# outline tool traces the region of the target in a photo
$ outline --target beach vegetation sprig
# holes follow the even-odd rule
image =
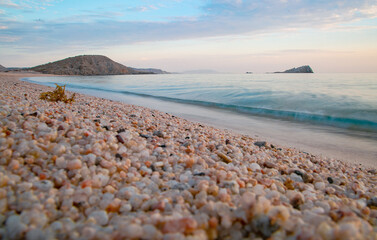
[[[71,103],[75,101],[75,94],[74,92],[70,98],[69,99],[65,93],[65,85],[61,86],[58,85],[58,84],[54,84],[56,85],[55,91],[43,92],[40,95],[40,99],[49,101],[54,102],[63,101],[61,102],[67,103]]]

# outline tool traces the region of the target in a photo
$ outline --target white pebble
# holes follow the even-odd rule
[[[5,238],[14,239],[21,239],[22,234],[26,231],[27,227],[26,225],[21,222],[21,219],[19,215],[13,215],[9,217],[6,222],[6,233],[7,237]]]
[[[96,221],[98,224],[103,226],[107,224],[109,219],[108,220],[108,216],[106,212],[107,211],[100,210],[99,211],[95,211],[90,214],[89,217],[93,217]]]
[[[252,163],[250,166],[250,167],[253,171],[257,171],[261,170],[261,169],[260,165],[256,163]]]
[[[134,224],[129,224],[131,225],[126,225],[128,226],[124,229],[122,234],[128,238],[131,239],[137,239],[142,237],[143,235],[143,229],[140,225]]]
[[[66,168],[67,164],[67,163],[63,157],[60,157],[56,159],[55,163],[58,168],[62,169]]]
[[[41,180],[43,181],[39,181],[34,183],[34,187],[38,188],[40,191],[44,191],[46,192],[50,190],[53,186],[53,183],[51,181],[47,180]]]
[[[325,188],[325,183],[323,182],[316,182],[314,185],[315,189],[320,190],[326,189]]]
[[[59,156],[65,152],[66,151],[66,147],[62,144],[60,144],[56,145],[53,149],[53,152],[54,154]]]
[[[125,187],[120,189],[117,196],[122,199],[130,200],[128,199],[130,199],[132,195],[137,194],[138,192],[137,188],[136,188],[132,186],[128,187]]]
[[[156,239],[160,238],[158,236],[159,233],[154,225],[148,224],[144,225],[143,226],[143,237],[146,239]]]

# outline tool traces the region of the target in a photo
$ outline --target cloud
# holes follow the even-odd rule
[[[0,5],[1,7],[10,8],[22,9],[23,7],[20,5],[15,3],[10,0],[0,0]]]
[[[131,7],[127,8],[128,11],[137,12],[144,12],[152,10],[156,10],[159,8],[153,5],[149,5],[147,6],[143,6]]]
[[[118,45],[152,41],[177,40],[195,38],[212,37],[282,31],[289,29],[322,28],[337,27],[341,24],[364,18],[372,18],[377,16],[377,2],[367,0],[351,1],[337,0],[329,1],[295,0],[284,1],[280,0],[210,0],[206,5],[202,6],[203,14],[195,19],[176,18],[172,21],[161,22],[141,21],[117,21],[111,18],[106,18],[104,12],[90,14],[90,21],[80,21],[79,19],[87,19],[88,15],[79,15],[63,21],[38,22],[8,22],[0,18],[0,24],[9,27],[3,30],[7,35],[16,39],[15,43],[21,46],[38,48],[71,47],[101,47],[111,45]],[[146,7],[153,10],[152,6]],[[8,40],[4,42],[11,44]]]
[[[7,43],[11,43],[16,42],[20,39],[17,37],[10,36],[2,35],[4,36],[0,36],[0,42]]]
[[[63,0],[40,0],[36,1],[32,0],[16,1],[8,0],[0,0],[0,7],[10,8],[17,9],[46,9],[46,7],[53,6],[53,3],[57,2],[61,2]],[[15,3],[18,2],[20,3]]]
[[[360,9],[359,11],[364,14],[369,15],[371,15],[375,17],[377,16],[377,5],[375,5],[373,6],[368,8]]]
[[[59,19],[55,21],[55,23],[60,25],[62,23],[70,23],[74,22],[76,24],[81,23],[83,24],[97,22],[103,21],[104,19],[108,20],[113,19],[115,19],[124,15],[124,13],[119,11],[100,11],[102,12],[94,11],[82,11],[82,13],[80,14],[71,15],[66,17],[60,18]]]

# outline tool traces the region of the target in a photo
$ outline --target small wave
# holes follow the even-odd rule
[[[136,93],[125,91],[120,91],[124,94],[135,95],[145,97],[149,97],[167,101],[171,101],[179,103],[189,104],[222,109],[225,109],[241,113],[273,118],[280,119],[298,121],[303,122],[307,122],[317,124],[321,124],[343,128],[355,130],[373,132],[377,132],[377,122],[367,120],[359,119],[344,118],[340,117],[330,116],[300,112],[280,110],[269,109],[265,108],[260,108],[241,106],[236,105],[219,103],[196,100],[189,100],[174,98],[159,96],[147,95],[149,94]]]

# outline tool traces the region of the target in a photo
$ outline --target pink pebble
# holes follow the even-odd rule
[[[82,167],[82,163],[81,161],[76,159],[76,160],[69,161],[67,164],[67,168],[70,170],[74,170],[79,169]]]

